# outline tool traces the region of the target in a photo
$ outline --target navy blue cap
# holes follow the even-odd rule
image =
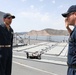
[[[13,20],[15,18],[15,16],[10,14],[11,13],[5,13],[3,17],[3,18],[7,18],[12,17]]]
[[[69,13],[70,14],[72,12],[76,12],[76,5],[72,5],[72,7],[71,5],[67,12],[62,14],[63,17],[67,17]]]

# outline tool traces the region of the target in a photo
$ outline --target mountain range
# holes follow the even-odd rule
[[[48,28],[42,30],[36,31],[38,30],[32,30],[29,32],[27,32],[27,35],[32,36],[37,36],[35,35],[39,36],[37,35],[42,36],[49,36],[53,35],[51,36],[60,35],[68,36],[69,34],[67,30],[60,30]]]

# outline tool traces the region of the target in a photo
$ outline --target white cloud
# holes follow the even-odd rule
[[[57,1],[53,0],[52,3],[55,4],[56,2]]]
[[[29,6],[32,8],[30,9],[34,9],[34,5]]]
[[[21,17],[28,18],[34,20],[40,21],[44,22],[42,21],[46,22],[50,20],[50,19],[49,15],[50,17],[49,13],[42,14],[39,12],[22,12],[19,14]]]
[[[20,0],[23,2],[28,1],[26,0]]]
[[[41,2],[43,2],[43,0],[38,0]]]
[[[25,12],[22,12],[16,15],[17,19],[16,17],[17,20],[16,21],[14,20],[15,21],[13,25],[13,29],[17,32],[17,31],[21,32],[19,31],[26,31],[35,30],[39,30],[47,28],[61,29],[65,29],[65,25],[64,22],[63,17],[59,16],[61,17],[58,16],[57,18],[54,14],[55,13],[50,13],[46,12],[48,13],[43,13],[35,11],[36,12],[27,11],[23,11]],[[51,14],[52,14],[52,15],[51,16]]]
[[[63,8],[65,6],[61,5],[57,8]]]
[[[41,21],[45,22],[43,21],[49,21],[50,19],[48,15],[44,15],[41,19]]]
[[[43,2],[45,0],[40,0],[40,2]]]

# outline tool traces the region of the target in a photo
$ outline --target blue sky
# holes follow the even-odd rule
[[[41,30],[47,28],[51,28],[60,30],[61,29],[65,30],[66,28],[65,29],[64,19],[61,15],[62,13],[67,11],[67,10],[71,5],[75,5],[76,4],[76,0],[0,0],[0,11],[7,13],[10,13],[16,16],[16,17],[13,21],[11,25],[15,32],[22,32],[34,30]]]

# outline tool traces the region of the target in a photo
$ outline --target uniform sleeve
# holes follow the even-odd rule
[[[2,33],[2,28],[0,24],[0,45],[1,45]]]
[[[14,33],[13,29],[11,29],[11,49],[13,46],[13,37]]]
[[[75,34],[73,36],[75,44],[76,42],[76,27],[75,30],[73,34]]]

